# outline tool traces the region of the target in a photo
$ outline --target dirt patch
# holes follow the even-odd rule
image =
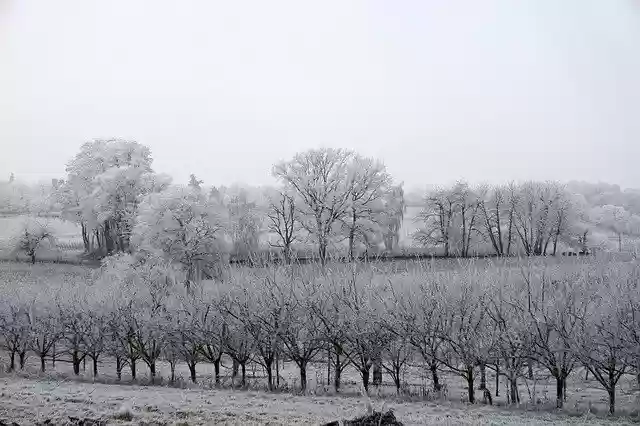
[[[342,425],[347,426],[403,426],[403,423],[397,420],[392,409],[384,413],[375,411],[371,414],[356,418],[352,420],[346,420],[341,423],[338,421],[327,423],[323,426],[338,426]]]

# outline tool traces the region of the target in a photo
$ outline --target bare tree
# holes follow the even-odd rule
[[[399,185],[391,186],[383,198],[384,206],[382,214],[383,230],[383,240],[386,250],[389,252],[393,251],[399,243],[400,234],[406,210],[406,206],[404,198],[404,192],[402,182]]]
[[[423,210],[417,215],[416,220],[422,222],[424,227],[416,232],[413,237],[415,241],[424,246],[443,246],[443,256],[448,257],[451,253],[451,232],[453,225],[456,206],[456,201],[450,192],[444,189],[440,188],[425,197]]]
[[[348,329],[347,337],[348,341],[347,350],[347,355],[360,374],[365,393],[369,392],[370,372],[375,362],[381,359],[383,349],[386,345],[385,330],[382,326],[379,319],[379,311],[374,307],[375,302],[371,290],[364,285],[358,287],[354,278],[351,290],[343,295],[348,314],[347,325]]]
[[[478,210],[481,203],[478,197],[466,182],[458,182],[452,190],[452,196],[454,196],[457,213],[456,217],[459,222],[460,234],[460,255],[463,257],[468,257],[470,251],[472,236],[477,233],[477,228]]]
[[[380,228],[384,221],[384,200],[387,194],[391,189],[391,178],[383,164],[376,160],[355,155],[350,164],[347,177],[351,184],[348,207],[345,216],[340,218],[342,225],[346,232],[348,241],[348,259],[353,262],[355,255],[355,243],[359,240],[367,242],[370,236],[380,232]]]
[[[333,382],[335,391],[339,392],[341,384],[341,377],[343,372],[351,363],[346,351],[349,339],[348,338],[349,331],[347,325],[347,313],[339,289],[342,285],[342,281],[336,280],[332,278],[322,288],[321,292],[315,300],[313,304],[313,315],[317,316],[321,323],[321,332],[322,338],[329,346],[330,360],[334,374],[334,378]]]
[[[496,365],[496,375],[504,375],[509,383],[510,393],[509,398],[512,403],[519,402],[517,382],[532,352],[531,347],[533,336],[528,326],[527,312],[519,307],[518,301],[527,296],[520,286],[510,286],[502,281],[490,296],[487,312],[496,327],[495,355],[497,360]],[[501,364],[504,368],[502,373],[497,369]]]
[[[554,216],[554,209],[557,210],[563,193],[562,187],[554,182],[528,182],[520,186],[517,208],[515,210],[515,228],[523,249],[528,256],[535,255],[546,255],[549,244],[554,234],[554,220],[556,225],[555,229],[561,232],[564,228],[563,223]]]
[[[580,311],[582,300],[578,280],[574,278],[553,279],[544,275],[536,283],[531,280],[535,276],[530,269],[523,273],[526,296],[519,299],[518,307],[522,312],[526,312],[529,318],[527,323],[533,333],[532,352],[538,363],[547,369],[556,382],[556,407],[562,408],[565,398],[566,379],[578,363],[575,354],[566,343],[564,336],[572,335],[578,331],[579,324],[576,316],[570,313]]]
[[[43,373],[46,367],[45,360],[50,355],[54,348],[55,344],[59,341],[63,334],[59,321],[55,314],[43,306],[35,306],[30,310],[29,317],[29,321],[31,333],[30,348],[40,360],[40,368]]]
[[[603,273],[593,277],[583,277],[587,280],[591,280],[583,291],[581,309],[574,310],[569,313],[577,323],[577,327],[573,333],[563,333],[563,337],[576,356],[607,392],[609,397],[609,413],[614,415],[616,402],[616,387],[619,380],[627,371],[632,364],[628,351],[628,336],[625,332],[628,328],[621,323],[629,319],[625,312],[625,305],[623,301],[627,293],[623,277],[619,276],[614,271],[613,276]]]
[[[479,361],[484,359],[487,347],[493,347],[493,333],[487,333],[486,296],[483,289],[478,287],[476,282],[473,287],[468,277],[456,276],[447,288],[446,302],[448,307],[444,320],[444,335],[442,336],[446,343],[440,361],[453,373],[463,378],[467,383],[469,403],[475,403],[474,381],[476,376],[474,370]]]
[[[299,369],[301,391],[305,393],[307,384],[307,367],[309,363],[324,347],[322,336],[321,321],[317,316],[308,314],[313,311],[312,305],[317,293],[313,283],[301,278],[298,282],[290,283],[292,287],[286,289],[289,297],[285,300],[283,314],[283,322],[280,327],[281,333],[282,348],[285,355],[295,362]]]
[[[511,246],[513,239],[513,224],[514,220],[516,188],[513,183],[506,186],[482,187],[480,189],[481,198],[479,206],[480,210],[480,216],[483,230],[482,234],[489,240],[493,249],[498,256],[509,256],[511,253]]]
[[[296,239],[297,224],[295,198],[286,192],[282,191],[270,199],[269,208],[267,213],[267,217],[269,221],[268,226],[269,231],[276,234],[279,240],[276,244],[270,243],[271,246],[281,248],[283,252],[285,263],[290,263],[292,255],[292,245]]]
[[[221,314],[217,306],[207,301],[200,312],[200,319],[199,321],[200,327],[198,331],[199,339],[202,343],[200,350],[201,350],[203,357],[214,365],[214,373],[216,385],[220,385],[220,374],[221,360],[225,349],[226,333],[227,329],[224,318]]]
[[[335,225],[345,214],[350,205],[352,182],[348,177],[349,165],[355,154],[351,151],[328,148],[322,148],[296,154],[290,162],[281,162],[274,166],[273,175],[285,184],[291,186],[299,199],[298,206],[301,213],[301,224],[316,240],[318,244],[318,253],[321,264],[326,264],[329,244],[336,233]]]
[[[12,303],[12,301],[3,301],[0,305],[0,331],[2,338],[0,341],[0,347],[9,353],[10,357],[9,371],[14,371],[16,366],[15,361],[16,354],[18,355],[21,370],[24,366],[24,362],[29,341],[29,318],[27,308],[21,303]]]
[[[73,300],[67,305],[59,305],[59,322],[63,329],[62,336],[62,341],[66,350],[65,351],[71,358],[74,374],[77,375],[80,373],[80,366],[87,355],[86,342],[85,340],[88,333],[89,324],[77,300]]]
[[[393,297],[387,300],[394,305],[386,307],[388,314],[394,321],[388,320],[394,326],[389,329],[401,340],[407,338],[412,347],[418,352],[430,372],[434,391],[437,392],[441,391],[442,386],[438,372],[441,365],[440,360],[445,340],[444,320],[445,306],[442,296],[443,288],[439,280],[433,280],[427,281],[421,280],[418,289],[393,289]],[[415,297],[415,292],[421,296]]]

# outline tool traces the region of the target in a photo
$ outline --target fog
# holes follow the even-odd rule
[[[210,184],[226,184],[237,181],[253,184],[273,183],[269,170],[274,163],[304,149],[321,146],[350,148],[384,160],[391,174],[409,186],[449,182],[462,177],[472,182],[540,179],[606,181],[636,187],[640,174],[634,163],[640,153],[640,8],[635,1],[583,1],[544,2],[460,1],[437,2],[333,1],[314,2],[284,1],[111,1],[107,2],[0,0],[0,175],[32,180],[64,176],[64,163],[76,153],[81,143],[94,138],[121,137],[139,141],[152,149],[155,169],[173,175],[177,182],[186,182],[191,172]]]

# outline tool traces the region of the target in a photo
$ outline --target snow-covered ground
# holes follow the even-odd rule
[[[65,424],[69,417],[99,419],[109,424],[168,425],[182,424],[251,425],[281,424],[292,425],[312,425],[342,418],[353,418],[366,413],[366,402],[360,398],[317,396],[299,396],[288,394],[223,390],[182,389],[162,387],[149,387],[133,385],[113,385],[65,381],[28,379],[16,376],[2,376],[0,380],[0,423],[14,421],[20,424],[32,424],[50,419],[52,424]],[[550,413],[542,413],[507,411],[487,406],[478,405],[471,407],[463,404],[447,403],[403,403],[388,401],[383,409],[393,408],[397,418],[407,425],[530,425],[536,424],[573,425],[613,424],[612,422],[593,418],[560,416]],[[372,401],[375,410],[383,408],[382,402]],[[632,424],[621,420],[614,424]]]

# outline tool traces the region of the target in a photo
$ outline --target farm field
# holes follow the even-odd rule
[[[197,425],[201,424],[232,425],[313,425],[340,419],[350,419],[366,413],[366,402],[361,398],[326,396],[302,396],[283,393],[277,394],[254,391],[204,390],[92,383],[3,376],[0,380],[0,420],[7,422],[14,421],[22,425],[51,420],[52,424],[65,424],[69,416],[84,419],[102,420],[108,424],[173,425]],[[507,411],[494,407],[444,402],[409,402],[389,401],[383,406],[381,401],[372,400],[373,409],[393,409],[396,417],[406,425],[528,425],[546,424],[561,425],[628,425],[634,423],[624,419],[608,420],[589,415],[568,415],[543,412]]]
[[[261,395],[265,398],[278,397],[286,401],[298,393],[299,381],[297,369],[293,362],[283,362],[279,368],[281,392],[267,393],[266,376],[262,367],[256,363],[250,363],[247,367],[247,386],[239,390],[239,378],[231,379],[231,359],[223,357],[220,389],[216,389],[213,365],[204,361],[197,365],[197,383],[190,383],[188,366],[182,362],[178,364],[175,371],[175,382],[170,383],[170,365],[166,362],[158,362],[154,387],[150,385],[149,369],[142,361],[137,362],[137,380],[132,380],[129,368],[123,370],[121,381],[117,382],[115,361],[107,356],[99,362],[99,376],[94,379],[89,359],[78,376],[74,375],[68,356],[59,355],[54,365],[50,359],[47,363],[47,370],[44,374],[39,372],[39,360],[33,356],[29,357],[23,371],[13,375],[4,375],[2,392],[12,389],[13,383],[29,383],[34,393],[43,382],[53,389],[56,381],[63,391],[64,387],[113,386],[117,394],[122,390],[144,389],[147,393],[164,392],[188,392],[192,395],[202,392],[206,395],[214,393],[239,395],[239,398]],[[471,406],[466,403],[467,390],[464,381],[459,377],[442,372],[440,381],[448,387],[447,396],[436,398],[431,391],[431,382],[426,371],[415,366],[408,367],[404,373],[402,395],[398,397],[390,377],[383,373],[382,386],[373,387],[370,393],[375,408],[396,406],[409,408],[424,405],[434,408],[433,415],[449,408],[475,411],[481,404]],[[308,389],[306,397],[313,405],[316,397],[330,398],[331,404],[344,400],[340,410],[346,417],[354,417],[364,408],[359,374],[354,368],[348,368],[344,371],[340,395],[336,394],[331,384],[327,384],[327,366],[325,362],[312,362],[308,369]],[[597,414],[601,419],[607,416],[607,394],[592,377],[585,381],[585,370],[579,369],[570,376],[567,385],[567,399],[563,413],[578,416]],[[535,368],[534,380],[521,380],[518,391],[521,397],[520,411],[543,412],[555,412],[555,383],[545,370]],[[618,417],[635,416],[640,405],[640,395],[634,375],[630,374],[620,380],[618,392]],[[495,396],[496,383],[494,372],[487,370],[487,384],[493,395],[494,411],[500,409],[515,410],[506,407],[508,389],[504,380],[500,379],[499,396]],[[5,372],[8,365],[8,354],[0,352],[0,370]],[[295,396],[303,401],[306,396]]]

